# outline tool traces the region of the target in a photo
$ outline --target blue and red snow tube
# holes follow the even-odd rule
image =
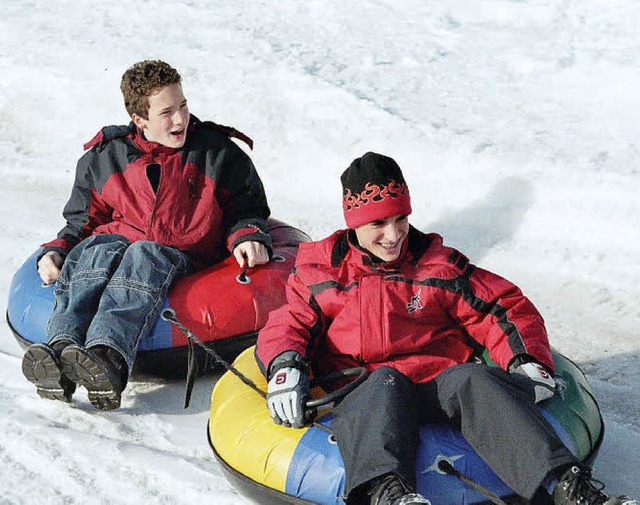
[[[273,241],[274,259],[267,264],[247,271],[248,282],[243,278],[237,280],[241,271],[235,259],[231,257],[202,271],[176,281],[169,292],[164,305],[174,309],[179,320],[192,330],[199,339],[227,359],[234,357],[241,351],[254,343],[258,331],[266,322],[269,312],[285,303],[285,283],[294,264],[299,242],[311,240],[306,233],[275,219],[268,219],[268,229]],[[36,342],[46,342],[45,327],[53,307],[53,286],[43,287],[37,272],[36,260],[41,250],[36,250],[17,271],[12,281],[7,308],[7,320],[18,342],[24,347]],[[140,341],[133,372],[165,377],[183,376],[187,368],[187,339],[179,329],[159,317],[150,333]],[[201,371],[212,365],[202,349],[196,348]]]

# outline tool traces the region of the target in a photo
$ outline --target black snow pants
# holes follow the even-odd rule
[[[390,367],[377,368],[363,384],[347,396],[333,411],[332,428],[345,465],[346,476],[345,491],[348,503],[359,502],[366,482],[391,472],[399,474],[408,484],[415,486],[415,464],[419,438],[419,425],[425,422],[446,422],[459,428],[467,441],[500,478],[520,496],[531,500],[548,473],[566,465],[574,464],[578,461],[565,446],[534,402],[534,384],[527,377],[509,374],[501,369],[480,364],[468,363],[451,367],[426,384],[414,384],[403,374]]]

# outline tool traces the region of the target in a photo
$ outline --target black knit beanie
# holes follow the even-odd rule
[[[396,215],[408,215],[412,212],[408,187],[399,166],[392,158],[372,152],[368,152],[361,157],[354,160],[341,176],[343,191],[343,210],[346,223],[349,228],[355,228],[367,223]]]

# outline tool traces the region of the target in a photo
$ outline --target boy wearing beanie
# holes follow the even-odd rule
[[[535,404],[554,395],[553,362],[542,316],[514,284],[474,265],[460,252],[444,245],[442,237],[434,233],[425,234],[409,225],[408,218],[412,211],[408,187],[399,166],[391,158],[371,152],[355,160],[342,175],[344,217],[348,227],[319,242],[301,244],[294,270],[288,281],[288,304],[273,312],[257,339],[256,358],[268,381],[267,404],[275,423],[298,428],[305,424],[304,404],[309,395],[308,365],[318,377],[340,369],[364,366],[371,375],[333,409],[332,428],[346,468],[345,496],[348,504],[399,505],[430,503],[415,490],[415,465],[419,425],[429,422],[447,422],[455,425],[491,468],[519,495],[529,500],[544,490],[556,504],[589,504],[630,505],[636,502],[624,496],[610,498],[592,483],[590,469],[583,467],[563,444]],[[470,362],[473,354],[470,338],[487,349],[499,369]]]

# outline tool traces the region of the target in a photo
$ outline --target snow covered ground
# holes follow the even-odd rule
[[[120,76],[135,60],[162,58],[179,68],[193,114],[244,130],[257,142],[252,156],[263,178],[274,216],[298,226],[318,240],[342,225],[339,175],[352,159],[371,149],[392,156],[401,164],[413,192],[413,225],[438,232],[478,263],[517,282],[545,315],[552,344],[583,367],[600,402],[608,431],[595,469],[610,491],[640,496],[640,233],[640,71],[640,4],[632,0],[449,0],[444,2],[413,0],[206,1],[202,0],[131,2],[3,0],[0,6],[0,252],[0,309],[4,314],[12,275],[37,245],[53,237],[62,224],[61,213],[83,145],[103,125],[128,122],[119,91]],[[6,324],[0,326],[0,504],[247,503],[224,478],[207,445],[205,432],[212,378],[197,380],[190,410],[182,410],[183,383],[135,382],[127,389],[120,411],[96,412],[81,393],[71,406],[39,399],[20,371],[21,351]]]

